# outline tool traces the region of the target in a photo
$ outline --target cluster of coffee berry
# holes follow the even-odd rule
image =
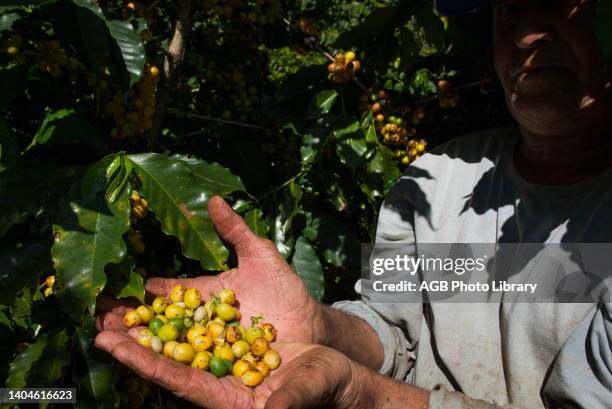
[[[117,92],[111,101],[105,107],[105,112],[112,117],[116,127],[111,132],[112,138],[120,140],[134,135],[141,134],[152,127],[153,123],[153,117],[155,113],[156,99],[155,95],[159,74],[159,69],[155,66],[148,66],[145,70],[142,78],[137,82],[133,88],[129,90],[126,97],[121,91]]]
[[[76,72],[84,66],[75,58],[67,56],[66,52],[58,41],[53,40],[36,43],[36,58],[39,71],[49,73],[51,76],[56,77],[62,74],[64,69],[65,69],[71,72]]]
[[[417,159],[425,152],[427,143],[424,139],[419,141],[412,139],[417,133],[415,126],[423,121],[426,112],[419,106],[413,107],[406,106],[399,109],[395,109],[394,112],[399,112],[400,116],[388,115],[385,114],[385,109],[392,111],[390,100],[386,90],[380,89],[378,90],[371,90],[366,94],[361,97],[360,108],[363,111],[371,111],[374,119],[376,129],[382,138],[382,143],[388,146],[396,147],[394,151],[396,159],[403,165],[407,165]]]
[[[137,336],[137,341],[142,345],[177,361],[198,369],[208,370],[218,378],[231,374],[241,378],[244,384],[251,387],[257,386],[274,370],[280,366],[281,360],[279,353],[270,347],[270,343],[275,340],[276,330],[272,324],[259,324],[257,319],[252,319],[253,325],[247,329],[240,324],[241,313],[236,306],[236,295],[232,289],[224,289],[205,302],[199,290],[178,285],[171,290],[168,298],[161,296],[156,298],[151,305],[143,305],[125,314],[123,322],[127,327],[132,328],[145,324],[149,327],[140,331]]]
[[[335,61],[328,65],[329,78],[337,83],[347,82],[353,79],[356,73],[361,69],[361,65],[360,61],[356,60],[356,55],[354,51],[350,51],[345,54],[340,53],[335,56]]]
[[[56,276],[54,275],[49,275],[45,280],[44,285],[45,287],[43,291],[43,294],[45,298],[50,296],[53,292],[53,287],[56,281]]]
[[[427,146],[427,141],[423,139],[417,141],[417,140],[412,139],[408,141],[403,149],[397,149],[394,151],[395,157],[402,165],[408,165],[413,162],[419,158],[425,153]]]
[[[457,106],[459,98],[459,93],[452,91],[451,85],[449,81],[442,79],[436,83],[440,107],[445,108],[453,108]]]
[[[133,225],[138,219],[142,219],[146,217],[148,213],[148,200],[140,195],[138,191],[134,190],[131,194],[129,199],[131,206],[131,221]]]
[[[246,113],[259,106],[261,100],[259,96],[260,91],[256,86],[248,84],[242,65],[237,64],[230,70],[220,67],[225,64],[219,64],[210,60],[204,73],[204,86],[201,93],[203,100],[203,109],[205,113],[212,115],[219,115],[224,119],[237,119],[245,122],[248,118]],[[231,110],[225,109],[219,112],[217,107],[227,107],[234,106],[235,110],[242,113],[236,118]]]

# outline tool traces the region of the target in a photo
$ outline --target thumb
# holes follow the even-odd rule
[[[252,232],[247,224],[227,203],[224,199],[219,196],[213,196],[208,203],[208,213],[219,235],[226,241],[235,247],[240,246],[247,242],[254,240],[258,237]]]
[[[302,392],[289,385],[286,385],[282,388],[277,390],[270,395],[266,402],[264,409],[297,409],[306,408],[304,400],[302,396]]]

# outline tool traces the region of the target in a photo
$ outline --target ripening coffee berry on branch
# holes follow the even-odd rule
[[[130,328],[148,324],[148,328],[141,330],[136,337],[137,342],[144,347],[197,369],[209,371],[217,377],[232,375],[240,378],[245,385],[254,387],[262,383],[264,379],[281,364],[281,357],[269,344],[276,339],[276,330],[271,323],[258,324],[262,317],[251,317],[252,325],[247,329],[240,324],[240,312],[236,306],[236,293],[230,289],[225,289],[205,300],[198,289],[178,285],[173,288],[167,297],[160,296],[154,299],[152,305],[141,305],[135,310],[127,312],[124,317],[124,324]],[[138,192],[133,192],[129,199],[134,203],[138,203],[142,198]],[[128,233],[128,240],[135,240],[135,233]]]

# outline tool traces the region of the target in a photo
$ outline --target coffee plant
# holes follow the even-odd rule
[[[127,371],[94,347],[96,298],[101,294],[144,301],[144,281],[150,277],[186,277],[217,273],[235,265],[235,257],[218,237],[207,213],[206,203],[214,194],[225,197],[258,235],[271,239],[317,299],[327,302],[355,297],[352,287],[360,272],[360,244],[372,241],[381,199],[405,169],[430,149],[451,138],[511,122],[491,62],[488,12],[450,20],[435,14],[432,0],[359,0],[149,0],[145,2],[114,0],[1,0],[0,5],[0,335],[0,377],[6,387],[77,387],[77,407],[175,408],[188,405]],[[601,2],[600,33],[603,40],[609,39],[610,7]]]

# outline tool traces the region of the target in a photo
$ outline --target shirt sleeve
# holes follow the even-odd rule
[[[546,408],[554,408],[561,407],[571,409],[607,409],[612,408],[612,304],[606,304],[602,303],[583,321],[566,342],[553,363],[552,369],[543,389],[543,397]]]
[[[362,294],[360,280],[355,285],[357,293],[361,295],[361,301],[344,301],[336,303],[331,307],[363,319],[372,327],[379,337],[384,349],[384,361],[378,372],[401,381],[410,381],[408,375],[415,362],[422,311],[422,304],[384,303],[373,303],[366,295]],[[376,243],[393,243],[399,246],[375,248],[372,256],[393,258],[396,254],[414,256],[416,253],[413,208],[409,188],[413,181],[404,176],[390,191],[380,210],[376,234]]]
[[[429,405],[429,409],[533,409],[511,404],[501,406],[494,402],[488,402],[483,400],[473,399],[461,393],[447,390],[443,385],[438,385],[430,391]]]

